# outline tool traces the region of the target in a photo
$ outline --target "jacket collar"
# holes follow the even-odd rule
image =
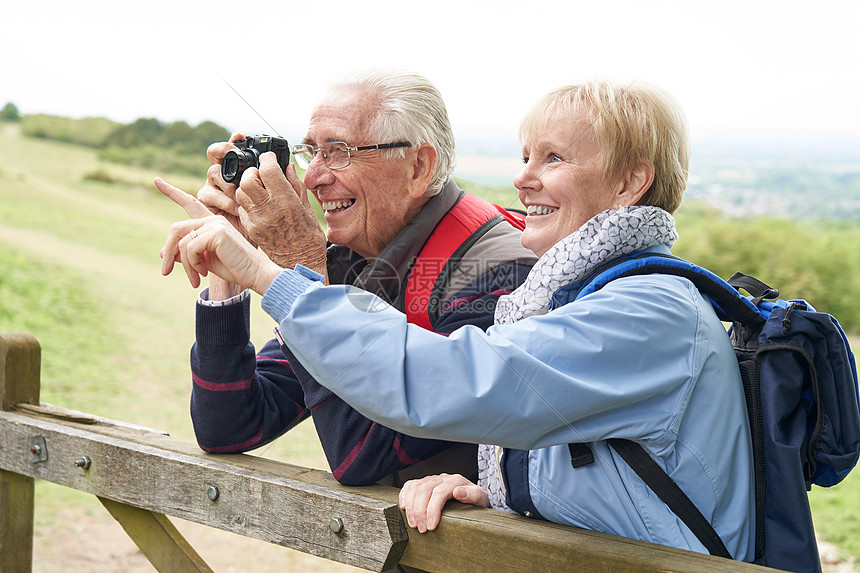
[[[457,202],[464,193],[450,177],[440,192],[429,199],[418,213],[373,260],[368,260],[342,245],[331,245],[327,251],[327,263],[330,283],[335,284],[350,284],[376,294],[400,310],[403,303],[400,296],[402,286],[406,280],[415,259],[437,225],[445,215]]]

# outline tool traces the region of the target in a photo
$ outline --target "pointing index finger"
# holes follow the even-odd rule
[[[206,217],[212,214],[207,207],[193,196],[157,177],[155,177],[154,182],[159,191],[183,208],[190,217],[197,218]]]

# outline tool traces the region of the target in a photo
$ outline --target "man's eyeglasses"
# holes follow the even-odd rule
[[[291,151],[295,158],[297,165],[304,170],[308,169],[316,153],[320,152],[326,165],[331,169],[342,169],[350,165],[350,152],[407,147],[412,147],[409,142],[400,142],[374,145],[351,147],[344,142],[328,142],[316,148],[308,144],[300,144],[292,146]]]

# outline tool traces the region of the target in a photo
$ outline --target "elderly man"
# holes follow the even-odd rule
[[[262,155],[260,169],[247,169],[238,189],[222,179],[219,163],[233,145],[226,143],[211,146],[209,180],[197,196],[210,210],[224,215],[275,262],[286,268],[299,263],[324,275],[329,283],[351,284],[378,295],[406,314],[409,321],[445,336],[466,323],[486,328],[492,324],[496,298],[515,289],[525,278],[536,257],[520,245],[518,221],[506,211],[461,191],[453,180],[454,141],[445,106],[436,87],[419,75],[371,70],[334,86],[314,111],[303,143],[291,148],[297,164],[306,170],[303,183],[291,164],[285,174],[270,156]],[[249,340],[249,301],[248,292],[213,275],[197,304],[197,338],[191,357],[193,383],[191,413],[199,445],[208,452],[231,453],[254,449],[273,440],[310,415],[335,478],[344,484],[361,485],[379,482],[400,485],[404,480],[442,471],[475,475],[475,446],[408,436],[372,422],[319,384],[305,371],[282,341],[271,340],[257,353]],[[158,179],[155,184],[194,215],[200,204]],[[328,229],[324,236],[309,207],[307,189],[322,206]],[[245,191],[258,197],[261,191],[271,199],[246,211],[237,207]],[[298,193],[304,209],[286,208],[289,193]],[[320,339],[321,350],[330,343]]]

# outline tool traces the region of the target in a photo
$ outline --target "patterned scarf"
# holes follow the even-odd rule
[[[552,295],[560,288],[584,277],[595,268],[613,259],[661,244],[671,247],[677,239],[674,218],[664,210],[650,206],[631,206],[607,210],[598,214],[573,233],[551,247],[537,262],[522,285],[510,294],[500,297],[495,312],[495,324],[511,324],[529,316],[545,314],[549,311]],[[479,485],[488,490],[491,508],[512,512],[505,503],[504,485],[500,478],[500,460],[502,448],[481,443],[478,450]]]

